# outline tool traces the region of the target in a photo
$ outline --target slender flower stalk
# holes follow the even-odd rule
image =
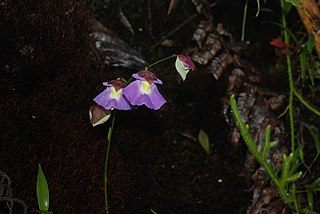
[[[108,134],[108,142],[106,154],[105,159],[104,179],[104,191],[105,205],[106,213],[109,214],[108,196],[108,166],[110,150],[111,145],[112,137],[115,121],[115,113],[114,111],[113,116],[111,126],[109,129]]]
[[[148,70],[155,65],[167,60],[171,58],[177,57],[177,55],[175,54],[172,55],[157,61],[149,65],[144,69],[147,70]]]

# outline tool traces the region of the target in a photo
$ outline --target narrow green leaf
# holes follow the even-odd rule
[[[303,211],[304,214],[319,214],[319,213],[312,210],[307,207],[307,209],[306,207]]]
[[[299,172],[293,175],[291,175],[291,176],[286,178],[287,183],[295,182],[296,181],[302,176],[302,172]]]
[[[312,185],[316,185],[320,186],[320,177],[316,179],[312,184]]]
[[[307,54],[305,49],[300,53],[299,57],[300,61],[300,70],[302,79],[305,80],[307,67]]]
[[[290,175],[296,172],[296,171],[301,164],[300,159],[300,152],[304,152],[302,151],[301,150],[301,146],[299,145],[297,149],[292,153],[292,157],[290,161],[290,165],[289,169],[290,167],[289,175]]]
[[[308,206],[308,209],[309,207],[310,211],[313,211],[313,206],[314,202],[313,197],[313,192],[311,191],[307,191]]]
[[[283,156],[283,159],[281,171],[281,179],[283,182],[286,178],[287,174],[287,156],[285,153]]]
[[[312,135],[313,140],[317,153],[320,153],[320,142],[318,134],[311,128],[309,130],[311,137]]]
[[[41,166],[39,163],[38,170],[37,180],[36,189],[38,202],[39,210],[42,211],[48,211],[49,209],[49,190],[48,186],[47,181],[43,172],[41,168]]]
[[[282,173],[281,175],[281,179],[282,181],[286,181],[288,177],[290,169],[290,164],[293,157],[293,153],[290,153],[287,157],[284,153],[283,158],[283,165],[281,173]]]
[[[270,131],[271,127],[272,126],[268,125],[265,130],[265,138],[263,146],[262,155],[262,156],[265,160],[267,158],[267,154],[270,148]]]
[[[199,143],[201,144],[203,148],[206,152],[208,155],[210,152],[210,150],[209,139],[206,133],[205,133],[201,128],[199,132],[198,139]]]
[[[284,27],[283,30],[287,31],[287,32],[291,39],[292,38],[296,44],[297,42],[298,44],[298,40],[296,36],[296,35],[291,29],[287,28]]]
[[[286,0],[286,1],[291,3],[293,5],[297,7],[302,7],[301,3],[297,0]]]
[[[314,48],[314,38],[313,34],[309,34],[308,37],[307,44],[306,42],[307,48],[307,50],[309,54],[311,54]]]
[[[305,185],[305,186],[309,192],[310,191],[316,192],[320,191],[320,176],[319,178],[315,180],[312,184],[309,184]]]
[[[257,0],[257,12],[255,16],[257,17],[259,15],[260,9],[260,0]]]
[[[269,8],[261,8],[260,11],[263,12],[269,13],[275,15],[277,15],[277,13],[273,10]]]
[[[271,141],[270,144],[270,148],[272,148],[278,144],[278,141]]]
[[[313,68],[309,66],[308,66],[307,70],[308,72],[312,87],[315,87],[315,81],[314,80],[315,78],[314,73],[315,75]]]
[[[286,15],[289,15],[287,14],[291,11],[292,7],[292,3],[291,5],[287,0],[285,3],[284,1],[284,5],[282,9],[283,9],[283,13]]]
[[[304,150],[304,144],[299,144],[299,146],[297,148],[298,156],[303,163],[304,163],[304,153],[303,148]]]

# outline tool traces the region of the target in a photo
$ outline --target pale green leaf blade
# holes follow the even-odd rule
[[[38,202],[39,210],[42,211],[48,211],[49,209],[49,190],[46,178],[41,168],[41,166],[39,163],[38,171],[36,189]]]
[[[307,54],[305,50],[304,50],[300,53],[299,57],[300,61],[300,70],[302,79],[305,80],[307,68],[308,64],[307,66]]]
[[[175,67],[177,71],[180,75],[183,80],[184,82],[186,78],[186,76],[189,71],[188,69],[184,68],[181,62],[177,56],[175,63]]]
[[[291,3],[293,5],[297,7],[301,7],[300,8],[302,7],[301,3],[297,0],[286,0],[286,1]]]
[[[312,184],[312,185],[316,185],[320,186],[320,177],[316,179]]]
[[[309,129],[310,135],[312,136],[314,143],[317,153],[320,153],[320,141],[319,136],[313,129]]]
[[[289,15],[287,14],[291,11],[292,7],[292,4],[291,4],[288,2],[284,2],[283,8],[282,8],[285,15]]]
[[[308,206],[311,211],[313,211],[313,206],[314,202],[313,193],[312,191],[307,191]]]
[[[288,183],[294,182],[298,180],[302,175],[302,172],[299,172],[295,174],[290,176],[291,177],[287,177],[286,180]]]
[[[201,128],[199,132],[198,139],[199,143],[201,144],[203,148],[206,152],[208,155],[210,152],[210,150],[209,139],[206,133],[205,133]]]
[[[314,48],[314,38],[313,34],[309,34],[307,42],[306,42],[308,53],[311,54]]]

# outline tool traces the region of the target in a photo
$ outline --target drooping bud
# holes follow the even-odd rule
[[[109,110],[104,109],[102,106],[96,105],[92,105],[89,110],[89,116],[90,122],[92,125],[94,127],[101,124],[105,123],[110,117],[111,115],[111,111]]]
[[[176,59],[175,65],[176,69],[184,81],[186,78],[187,73],[191,70],[193,71],[195,68],[195,66],[193,62],[189,56],[185,55],[178,55]]]

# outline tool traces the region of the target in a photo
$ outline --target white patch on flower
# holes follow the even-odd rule
[[[186,76],[189,71],[189,69],[183,65],[183,64],[177,56],[176,60],[175,65],[177,71],[180,75],[183,80],[183,82],[186,78]]]
[[[151,85],[146,81],[141,81],[140,91],[144,94],[149,94],[151,91]]]
[[[120,97],[122,92],[122,89],[119,89],[117,92],[116,89],[113,87],[111,87],[110,98],[112,99],[116,99],[117,101]]]

